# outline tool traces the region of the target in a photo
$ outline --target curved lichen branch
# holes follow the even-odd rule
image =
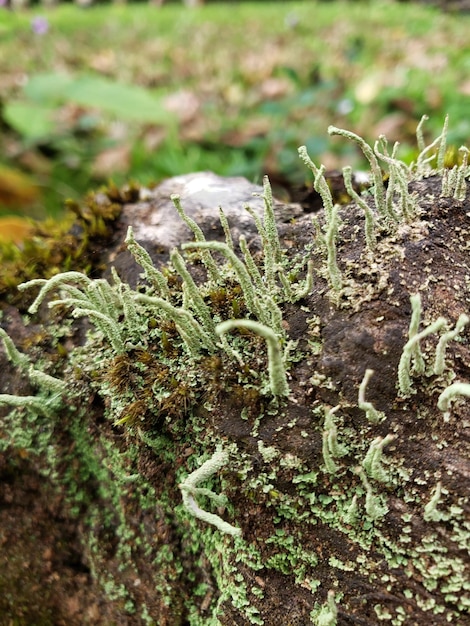
[[[358,407],[366,413],[366,418],[372,423],[376,424],[385,419],[385,414],[375,409],[372,403],[365,400],[365,393],[368,383],[370,379],[374,373],[374,370],[370,369],[366,369],[363,379],[359,387],[358,398]]]
[[[158,291],[161,296],[166,297],[170,297],[170,292],[167,279],[154,265],[149,253],[136,241],[132,227],[133,226],[129,226],[125,240],[128,249],[136,261],[144,269],[144,273],[147,279]]]
[[[423,115],[417,127],[416,131],[417,145],[419,153],[422,153],[425,149],[426,147],[423,134],[423,130],[422,130],[425,122],[429,120],[429,118],[427,115]]]
[[[448,124],[448,114],[445,118],[442,133],[429,145],[425,146],[423,137],[422,128],[425,121],[429,119],[427,116],[423,116],[417,128],[417,137],[419,153],[416,163],[410,166],[410,170],[415,172],[415,176],[422,177],[427,176],[433,171],[430,163],[436,159],[435,147],[439,145],[437,159],[437,170],[441,172],[444,168],[444,164],[447,140]]]
[[[29,313],[33,314],[37,312],[39,307],[49,292],[61,286],[69,290],[74,289],[69,283],[76,283],[85,287],[90,287],[94,282],[82,272],[71,271],[58,274],[49,279],[35,279],[18,285],[18,291],[24,291],[32,287],[41,286],[40,292],[28,310]],[[82,293],[76,288],[73,293],[77,295]]]
[[[331,192],[325,177],[324,175],[325,167],[322,165],[318,168],[311,159],[308,154],[306,146],[300,146],[298,150],[299,157],[312,172],[314,176],[314,190],[321,196],[324,210],[328,220],[330,219],[333,208],[333,200]]]
[[[199,496],[205,496],[212,500],[217,507],[224,506],[227,502],[227,498],[222,494],[217,494],[209,489],[198,487],[199,483],[208,480],[222,468],[228,462],[229,454],[219,447],[210,459],[204,462],[201,467],[189,474],[183,482],[179,484],[185,508],[195,517],[218,528],[222,532],[234,536],[239,536],[241,533],[241,529],[234,526],[225,521],[219,516],[201,509],[198,504],[196,498]]]
[[[274,396],[287,396],[289,393],[289,388],[279,339],[275,333],[268,327],[258,322],[252,320],[238,319],[224,321],[216,327],[216,334],[221,335],[235,328],[245,328],[250,330],[261,336],[266,340],[268,349],[268,366],[270,390]]]
[[[14,366],[22,370],[27,370],[31,363],[28,357],[24,354],[18,351],[12,340],[9,336],[4,329],[0,328],[0,339],[2,339],[8,359],[12,362]]]
[[[352,132],[329,125],[328,132],[329,135],[339,135],[347,138],[357,143],[361,149],[364,155],[368,160],[371,167],[371,172],[374,183],[374,195],[376,207],[379,214],[383,215],[386,213],[385,198],[385,191],[382,172],[377,159],[371,147],[359,136]]]
[[[470,321],[469,315],[461,314],[457,321],[454,329],[447,332],[442,335],[438,343],[436,350],[436,354],[434,366],[434,372],[437,376],[443,373],[445,365],[445,354],[446,348],[449,342],[457,337],[457,336]]]
[[[122,302],[117,291],[105,279],[92,280],[84,274],[77,272],[66,272],[57,275],[48,280],[37,279],[19,285],[17,289],[24,290],[32,286],[41,285],[41,290],[33,303],[29,308],[29,313],[35,313],[48,294],[53,290],[59,288],[61,294],[59,299],[48,303],[49,308],[61,305],[72,307],[72,315],[76,317],[87,316],[95,326],[109,341],[114,349],[119,353],[125,352],[125,345],[122,336],[123,331],[118,321],[122,308]],[[77,283],[80,287],[75,286]]]
[[[424,373],[425,367],[424,359],[421,352],[419,343],[421,339],[437,331],[446,325],[446,320],[441,317],[422,331],[418,332],[421,316],[421,299],[419,294],[415,294],[410,297],[412,309],[412,315],[409,330],[409,341],[404,345],[398,368],[398,384],[400,393],[402,397],[406,397],[410,395],[411,391],[411,362],[413,358],[413,368],[416,373],[420,374]]]
[[[463,396],[470,397],[470,383],[457,382],[452,384],[443,391],[440,395],[438,401],[438,407],[444,414],[444,418],[446,422],[449,419],[450,413],[449,409],[451,401],[455,400],[459,396]]]
[[[65,390],[66,386],[66,382],[62,380],[49,375],[35,368],[28,357],[24,354],[19,352],[11,339],[4,329],[0,328],[0,338],[3,342],[7,357],[13,364],[16,367],[22,371],[26,372],[32,385],[52,394],[59,394]]]
[[[51,396],[47,398],[40,396],[21,396],[6,394],[0,394],[0,406],[4,405],[16,408],[26,408],[34,413],[43,415],[52,419],[56,411],[60,404],[61,400],[60,395]]]

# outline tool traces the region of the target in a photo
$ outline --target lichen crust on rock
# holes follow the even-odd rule
[[[106,276],[91,277],[71,269],[19,285],[24,298],[31,294],[20,342],[11,340],[22,318],[7,307],[0,332],[4,348],[1,364],[7,372],[1,393],[0,450],[13,464],[23,459],[58,493],[61,515],[75,521],[82,562],[106,606],[101,623],[209,626],[257,624],[376,625],[467,623],[470,606],[468,485],[470,406],[470,206],[466,187],[470,172],[466,148],[452,168],[445,168],[447,119],[441,136],[426,147],[421,122],[416,135],[420,154],[410,166],[398,160],[398,146],[381,137],[372,148],[352,132],[330,127],[329,133],[357,143],[371,166],[371,186],[361,196],[352,188],[350,168],[343,173],[351,203],[335,206],[322,168],[314,164],[303,147],[298,152],[311,171],[325,207],[317,214],[281,220],[266,177],[261,191],[262,209],[248,210],[249,230],[231,235],[231,216],[220,213],[222,240],[209,237],[214,222],[198,223],[184,211],[184,198],[173,194],[174,215],[195,240],[173,242],[165,264],[156,264],[127,217],[125,246],[142,273],[136,286],[111,266]],[[36,342],[29,330],[39,314],[44,328]],[[193,183],[199,199],[213,196]]]

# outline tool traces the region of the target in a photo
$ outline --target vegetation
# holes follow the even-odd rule
[[[0,13],[2,100],[0,199],[2,212],[57,217],[68,198],[65,220],[39,223],[9,216],[1,218],[0,486],[0,574],[0,613],[14,624],[193,626],[300,624],[339,626],[351,622],[445,626],[465,620],[470,608],[466,495],[469,374],[468,150],[456,150],[468,137],[467,22],[425,6],[384,3],[241,3],[227,16],[227,5],[209,4],[195,11],[145,5],[43,8]],[[276,191],[311,180],[324,205],[313,220],[305,214],[285,224],[275,223],[271,186],[264,180],[264,217],[252,212],[259,236],[258,247],[235,241],[221,213],[225,242],[208,241],[175,196],[175,212],[191,227],[195,239],[170,252],[167,265],[155,267],[132,233],[119,232],[119,215],[127,203],[148,201],[146,188],[164,177],[202,169],[259,179],[268,172]],[[337,206],[320,161],[328,167],[371,167],[372,188],[361,194],[353,185],[351,168],[343,170],[346,190],[353,204]],[[102,254],[117,238],[141,267],[146,279],[134,289]],[[111,177],[117,182],[82,199],[84,191]],[[415,147],[414,130],[423,113],[431,113],[429,125],[419,125]],[[400,155],[382,136],[401,140]],[[451,113],[451,128],[441,131],[445,111]]]
[[[118,185],[132,178],[149,185],[169,176],[200,170],[211,170],[223,175],[244,175],[254,181],[269,173],[273,185],[289,187],[307,180],[295,154],[298,146],[305,143],[312,158],[332,169],[348,162],[356,167],[364,165],[355,147],[340,141],[326,142],[323,130],[330,124],[350,129],[371,141],[382,133],[403,143],[402,157],[409,162],[414,154],[413,131],[424,112],[432,118],[426,132],[435,137],[446,111],[453,119],[449,142],[458,148],[470,134],[467,112],[469,88],[466,56],[468,17],[440,13],[435,7],[390,2],[352,3],[332,2],[238,3],[227,21],[227,4],[208,4],[192,12],[175,3],[158,8],[144,4],[95,6],[85,9],[63,4],[54,8],[38,6],[19,12],[0,11],[2,98],[0,138],[3,147],[1,161],[11,169],[0,170],[0,212],[19,210],[36,216],[59,215],[65,198],[80,199],[87,190],[112,177]],[[19,170],[30,177],[28,182],[14,178]]]
[[[225,242],[206,241],[200,228],[185,214],[178,197],[174,197],[175,211],[191,226],[195,240],[171,252],[168,267],[155,268],[129,228],[126,247],[144,270],[146,281],[134,290],[111,269],[112,281],[69,271],[20,285],[21,291],[33,292],[28,312],[35,317],[48,304],[41,335],[24,350],[17,349],[5,330],[1,335],[7,357],[15,367],[6,374],[6,387],[18,388],[18,369],[34,391],[0,394],[0,404],[12,407],[2,420],[0,447],[17,465],[20,452],[65,496],[64,514],[78,520],[83,560],[106,602],[105,623],[131,618],[134,623],[204,626],[294,623],[334,626],[357,620],[368,626],[384,621],[394,626],[459,623],[469,611],[465,474],[469,465],[465,453],[469,387],[468,282],[467,150],[460,165],[445,171],[447,119],[441,135],[426,148],[422,123],[418,128],[419,155],[410,167],[403,163],[384,138],[369,147],[359,136],[332,126],[329,132],[360,144],[375,174],[373,189],[345,209],[334,205],[321,169],[314,165],[304,147],[300,151],[324,197],[324,209],[313,221],[306,215],[278,231],[269,182],[264,182],[264,216],[253,215],[262,245],[259,255],[251,252],[241,237],[239,251],[225,226]],[[8,592],[2,598],[4,614],[16,610]],[[378,160],[387,163],[388,184],[378,174]],[[86,327],[72,326],[69,318],[87,318]],[[15,329],[11,308],[5,320],[6,329]],[[12,587],[8,576],[0,582],[7,591]]]

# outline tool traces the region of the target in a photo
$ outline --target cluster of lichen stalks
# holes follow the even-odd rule
[[[184,257],[176,248],[171,252],[169,269],[159,270],[153,264],[147,251],[137,243],[130,227],[126,239],[127,248],[141,266],[147,283],[144,289],[132,290],[112,269],[113,285],[104,279],[94,280],[79,272],[63,272],[47,280],[37,279],[20,285],[19,290],[41,288],[29,311],[33,315],[45,300],[50,308],[60,307],[70,309],[73,318],[87,317],[94,328],[83,351],[90,355],[96,342],[102,346],[98,361],[113,367],[129,354],[157,354],[159,372],[145,406],[135,401],[135,390],[99,375],[96,387],[109,401],[108,414],[114,421],[126,424],[146,442],[149,430],[136,413],[136,407],[157,415],[167,407],[171,387],[162,378],[173,379],[173,385],[196,386],[200,364],[215,356],[230,364],[240,380],[256,381],[268,411],[281,411],[289,394],[289,368],[295,349],[283,326],[283,305],[305,299],[314,287],[314,266],[305,252],[292,261],[279,242],[269,181],[264,180],[264,219],[249,209],[262,241],[262,261],[254,257],[242,235],[237,254],[223,210],[220,214],[226,242],[207,242],[199,226],[185,214],[178,197],[172,197],[177,212],[194,233],[194,241],[180,246],[187,255],[202,262],[207,276],[206,282],[197,285]],[[352,188],[350,167],[343,170],[346,190],[364,213],[366,250],[374,252],[378,232],[395,232],[402,223],[411,223],[420,214],[417,198],[409,192],[409,182],[439,171],[442,176],[442,196],[464,199],[468,174],[468,150],[462,148],[462,162],[444,171],[447,119],[442,133],[430,146],[424,146],[421,121],[417,133],[420,154],[410,167],[397,159],[397,144],[390,150],[384,136],[372,148],[354,133],[330,127],[329,132],[357,142],[370,164],[375,208]],[[7,356],[29,379],[38,392],[33,396],[0,395],[0,403],[30,414],[57,419],[74,393],[74,384],[46,373],[16,348],[10,338],[0,329]],[[219,440],[212,455],[180,482],[183,504],[189,514],[241,542],[242,530],[199,505],[202,498],[220,508],[228,503],[226,497],[202,486],[238,455],[234,446]],[[443,372],[447,344],[458,336],[470,318],[462,313],[453,329],[442,317],[420,330],[421,304],[418,294],[411,297],[413,314],[397,374],[399,394],[405,399],[412,393],[412,375],[424,373],[424,362],[419,343],[425,336],[442,331],[437,345],[433,370],[438,376]],[[337,243],[340,224],[339,207],[335,206],[322,168],[315,167],[303,146],[298,153],[314,174],[314,186],[323,199],[325,220],[322,228],[315,219],[316,245],[326,259],[320,273],[328,282],[333,303],[347,283],[337,264]],[[372,440],[357,472],[364,489],[366,514],[370,520],[379,520],[387,511],[381,499],[374,494],[369,479],[384,481],[382,451],[394,439],[394,435]],[[336,408],[325,410],[322,453],[325,473],[336,474],[337,460],[346,453],[338,441],[334,415]],[[454,382],[442,389],[437,406],[448,420],[451,402],[460,396],[470,396],[470,383]],[[364,396],[373,371],[367,369],[358,391],[358,405],[372,425],[386,418]],[[316,605],[311,615],[313,623],[325,626],[336,624],[335,594],[332,590],[325,605]],[[234,293],[234,285],[237,289],[228,319],[222,319],[228,308],[214,307],[214,293]],[[255,372],[262,362],[252,357],[257,335],[265,341],[265,372]],[[344,512],[343,523],[353,525],[359,503],[355,494]],[[425,516],[432,520],[442,489],[438,483],[433,497],[425,508]],[[268,460],[276,457],[276,451],[260,444],[260,453]],[[244,610],[252,623],[264,623],[257,612]],[[389,177],[385,188],[380,162],[385,164]],[[188,391],[189,402],[197,402],[201,397]],[[49,298],[54,291],[60,294],[54,301]]]

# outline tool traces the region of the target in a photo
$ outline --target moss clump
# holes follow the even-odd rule
[[[72,270],[80,271],[93,275],[99,274],[104,267],[100,251],[104,250],[115,234],[113,226],[120,214],[124,203],[134,201],[139,195],[139,188],[133,184],[122,190],[112,184],[100,191],[89,193],[82,203],[66,201],[67,216],[59,221],[49,219],[43,222],[37,221],[31,223],[28,234],[20,244],[12,242],[0,242],[0,263],[2,267],[0,278],[0,302],[9,302],[21,307],[22,297],[16,288],[20,283],[37,278],[49,278],[61,272]]]

